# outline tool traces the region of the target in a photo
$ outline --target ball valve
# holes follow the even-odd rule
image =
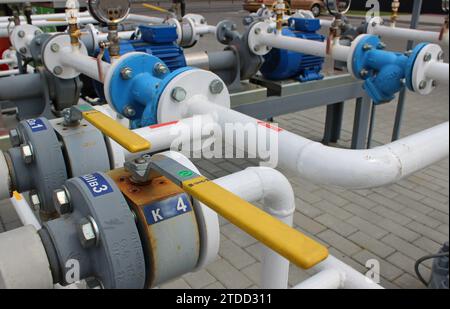
[[[113,170],[107,173],[95,173],[68,180],[61,189],[55,191],[54,200],[63,217],[44,223],[43,228],[39,233],[47,253],[54,281],[65,285],[71,283],[66,273],[75,262],[79,265],[79,279],[94,277],[103,288],[150,288],[203,266],[208,262],[204,260],[206,252],[204,241],[212,236],[204,225],[204,209],[210,208],[299,267],[309,269],[327,258],[328,252],[325,247],[219,186],[197,173],[196,169],[163,154],[151,156],[145,155],[125,164],[125,168]]]

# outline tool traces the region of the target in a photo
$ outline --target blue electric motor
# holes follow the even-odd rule
[[[161,59],[171,71],[187,66],[183,48],[179,47],[176,43],[178,36],[175,25],[152,25],[148,26],[142,25],[139,28],[141,35],[141,39],[137,40],[122,40],[120,43],[120,54],[123,55],[132,52],[143,52]],[[105,52],[104,61],[110,62],[109,53]]]
[[[273,49],[270,53],[265,56],[265,61],[261,69],[261,72],[265,78],[272,80],[297,79],[301,82],[324,79],[321,72],[324,61],[324,58],[285,50]],[[282,31],[282,35],[299,38],[323,42],[326,38],[317,32],[321,28],[319,19],[293,18],[289,18],[289,27],[285,27]]]

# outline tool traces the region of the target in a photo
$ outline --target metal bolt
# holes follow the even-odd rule
[[[437,60],[438,58],[438,61],[443,61],[445,56],[445,54],[442,50],[441,52],[439,52],[438,56]]]
[[[62,215],[64,215],[72,212],[73,210],[70,201],[70,197],[65,187],[61,189],[55,190],[53,194],[53,200],[55,204],[57,211]]]
[[[10,129],[9,135],[10,141],[12,146],[15,147],[19,147],[22,142],[22,140],[19,131],[16,129],[12,129],[11,131]]]
[[[58,44],[54,43],[53,43],[50,48],[51,48],[51,51],[55,53],[59,52],[60,48],[60,46]]]
[[[162,63],[157,63],[154,68],[154,72],[158,74],[164,74],[168,73],[168,69],[167,66]]]
[[[271,27],[270,26],[267,30],[267,34],[268,33],[270,34],[274,32],[274,29]]]
[[[209,88],[211,93],[214,94],[220,94],[224,89],[224,85],[222,81],[218,79],[214,79],[210,84]]]
[[[136,111],[132,106],[128,105],[124,108],[123,113],[123,115],[128,118],[131,118],[135,116],[136,115]]]
[[[21,31],[18,32],[19,39],[20,38],[24,38],[25,36],[25,32],[21,30]]]
[[[387,45],[383,42],[380,42],[377,47],[379,49],[385,49]]]
[[[435,88],[438,86],[438,82],[435,80],[433,80],[432,83],[432,87]]]
[[[39,30],[36,30],[34,34],[36,36],[40,35],[41,34],[43,33]]]
[[[27,53],[27,48],[25,47],[21,47],[23,48],[20,48],[19,52],[20,50],[20,53],[24,54]]]
[[[140,164],[146,164],[147,162],[147,161],[144,157],[140,157],[140,158],[135,159],[135,163]]]
[[[368,51],[374,48],[373,47],[373,46],[369,44],[365,44],[364,43],[363,48],[364,51]]]
[[[97,225],[95,221],[92,217],[85,217],[87,218],[83,218],[79,221],[78,230],[78,234],[81,245],[85,248],[90,248],[98,244],[98,240],[99,234]]]
[[[27,144],[26,144],[21,147],[21,151],[22,157],[25,163],[28,164],[32,163],[33,161],[33,151],[31,146]]]
[[[40,209],[40,203],[41,205],[40,199],[37,193],[33,191],[32,193],[31,191],[29,196],[32,208],[35,211],[39,211]]]
[[[258,35],[261,33],[261,29],[260,28],[256,28],[254,32],[257,36]]]
[[[185,100],[186,98],[187,93],[185,89],[180,87],[176,87],[172,90],[172,94],[171,95],[174,100],[178,102],[181,102]]]
[[[259,46],[255,46],[254,49],[255,52],[257,52],[261,49],[260,48]]]
[[[419,83],[419,88],[420,90],[424,90],[427,86],[428,85],[427,81],[423,80]]]
[[[424,56],[423,60],[426,62],[432,61],[431,60],[432,58],[432,54],[430,53],[426,53]]]
[[[63,68],[61,66],[57,66],[53,69],[53,73],[56,75],[61,75],[63,72]]]
[[[409,50],[404,53],[405,56],[410,57],[412,55],[413,51],[411,50]]]
[[[133,72],[131,68],[127,67],[126,67],[121,70],[121,75],[122,79],[127,80],[131,79],[133,75]]]
[[[360,76],[363,78],[367,77],[369,73],[369,71],[365,69],[362,69],[360,72]]]

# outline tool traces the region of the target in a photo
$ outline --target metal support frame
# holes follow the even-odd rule
[[[355,123],[352,144],[352,149],[364,149],[367,145],[367,136],[372,102],[363,88],[363,81],[356,80],[348,74],[330,77],[323,80],[306,83],[292,82],[278,82],[268,81],[261,78],[252,79],[251,81],[267,88],[268,93],[268,97],[263,99],[256,99],[250,102],[241,99],[240,93],[235,93],[231,95],[233,109],[240,112],[258,119],[266,119],[287,114],[311,109],[317,107],[333,105],[340,102],[357,99],[357,106],[355,114]],[[340,121],[338,121],[340,111],[335,111],[336,115],[332,116],[334,121],[327,121],[326,124],[324,141],[327,141],[330,136],[339,137],[341,126]],[[255,89],[256,94],[262,91],[260,89]],[[245,91],[245,94],[248,98],[249,93]]]
[[[401,91],[399,95],[398,104],[395,117],[394,130],[393,129],[392,141],[397,141],[400,137],[401,124],[403,117],[405,105],[406,95],[407,90],[405,86]],[[422,6],[423,0],[414,0],[414,3],[410,28],[413,29],[417,29],[419,22]],[[414,41],[408,41],[406,50],[411,50],[414,45]]]
[[[343,118],[344,106],[344,102],[340,102],[327,106],[326,120],[325,123],[325,130],[323,142],[325,145],[329,145],[331,143],[337,143],[340,138]]]

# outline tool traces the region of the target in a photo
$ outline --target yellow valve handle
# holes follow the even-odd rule
[[[142,6],[152,10],[164,13],[169,13],[171,12],[163,8],[149,4],[145,3],[143,3]]]
[[[243,200],[237,196],[204,177],[200,176],[193,179],[187,180],[182,182],[182,187],[186,192],[212,209],[238,227],[287,259],[296,265],[304,269],[309,269],[324,260],[328,257],[328,251],[326,247],[270,215],[253,205]]]
[[[151,146],[150,142],[128,129],[126,128],[116,121],[104,114],[87,105],[76,106],[81,113],[83,118],[94,126],[98,129],[105,135],[109,137],[115,141],[127,150],[132,153],[136,153],[145,151],[149,150]]]

